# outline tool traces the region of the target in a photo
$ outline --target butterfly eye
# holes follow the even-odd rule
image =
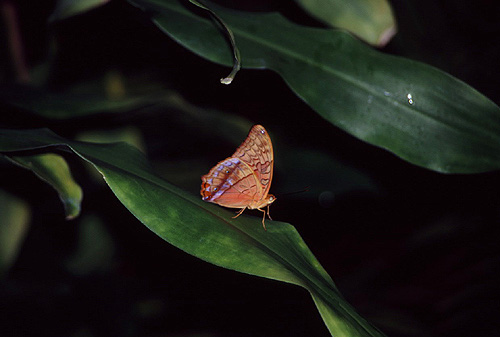
[[[228,174],[229,174],[229,170],[226,170],[225,173]]]
[[[215,187],[213,189],[214,191],[218,191],[216,190],[219,188]]]

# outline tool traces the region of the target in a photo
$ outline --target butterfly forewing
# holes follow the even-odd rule
[[[246,139],[235,152],[232,157],[241,159],[246,164],[254,171],[256,177],[263,190],[258,192],[260,198],[264,198],[269,191],[273,174],[273,160],[274,162],[273,150],[271,140],[267,132],[263,126],[259,125],[254,125],[250,131]]]

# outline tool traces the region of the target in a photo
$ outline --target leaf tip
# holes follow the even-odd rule
[[[222,84],[228,85],[231,84],[234,78],[232,77],[224,77],[226,78],[221,78],[220,81],[221,85]]]
[[[396,26],[397,25],[392,25],[381,33],[378,40],[376,44],[377,47],[381,48],[387,45],[392,39],[396,34],[398,30]]]

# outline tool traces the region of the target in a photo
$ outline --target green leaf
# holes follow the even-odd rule
[[[159,94],[157,89],[154,94],[129,96],[116,94],[117,81],[116,77],[108,75],[105,83],[101,89],[98,83],[84,83],[77,87],[71,88],[71,90],[55,91],[37,87],[24,85],[6,85],[0,86],[0,102],[8,106],[23,109],[47,118],[63,119],[91,115],[104,112],[111,113],[118,113],[131,110],[136,109],[150,105],[163,99]]]
[[[126,127],[108,128],[105,130],[96,130],[84,131],[80,133],[76,136],[76,139],[81,141],[97,143],[124,142],[129,144],[135,147],[144,152],[146,147],[141,131],[138,127],[128,126]]]
[[[19,252],[25,237],[28,231],[31,215],[29,207],[25,202],[0,189],[0,277],[4,277],[3,276],[14,262]]]
[[[302,286],[310,292],[326,324],[332,335],[344,337],[369,336],[384,336],[380,332],[359,316],[351,306],[344,300],[328,274],[321,266],[293,226],[285,223],[274,221],[267,221],[268,231],[263,231],[260,217],[243,215],[236,219],[232,218],[233,212],[215,205],[203,202],[199,196],[194,196],[161,179],[152,172],[149,164],[142,153],[125,143],[99,144],[69,141],[58,136],[46,129],[17,131],[13,130],[0,130],[0,152],[41,149],[46,151],[49,146],[65,146],[81,157],[95,166],[119,200],[145,225],[163,239],[186,252],[213,264],[230,269]]]
[[[330,26],[345,29],[367,42],[376,46],[385,46],[396,33],[396,25],[390,4],[385,0],[351,0],[347,1],[341,0],[294,0],[300,5],[310,14]]]
[[[65,19],[88,11],[103,5],[109,2],[111,0],[59,0],[54,11],[48,21],[56,21]]]
[[[51,153],[34,155],[24,156],[13,156],[7,157],[17,164],[34,172],[40,178],[52,186],[57,191],[64,206],[67,220],[70,220],[78,216],[80,212],[83,195],[82,189],[74,180],[71,175],[70,169],[64,158],[59,155]]]
[[[440,172],[451,173],[473,173],[500,169],[500,107],[468,85],[437,69],[419,62],[383,54],[370,48],[343,31],[309,28],[291,23],[278,14],[257,14],[230,10],[211,4],[210,6],[232,30],[241,53],[244,68],[269,68],[280,74],[295,93],[327,120],[351,134],[367,142],[386,149],[409,162]],[[157,0],[135,0],[130,2],[151,12],[154,22],[174,39],[197,54],[220,64],[231,65],[231,51],[224,38],[210,20],[192,13],[177,1]]]

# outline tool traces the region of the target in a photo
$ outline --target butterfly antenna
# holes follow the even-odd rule
[[[310,189],[310,186],[306,186],[306,187],[302,189],[297,191],[289,192],[277,195],[280,197],[288,195],[290,195],[306,192]]]

